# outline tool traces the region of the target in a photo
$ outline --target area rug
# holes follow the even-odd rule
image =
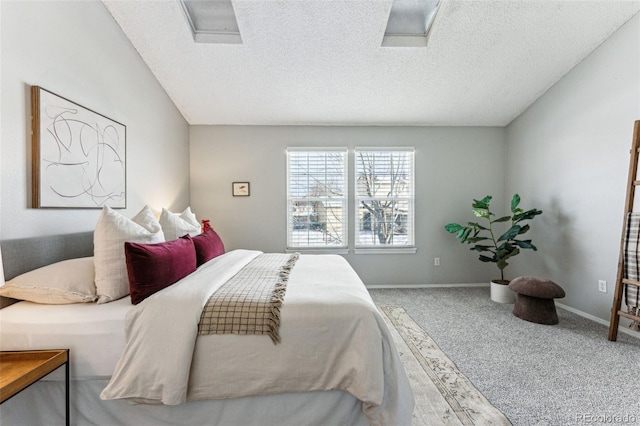
[[[412,426],[431,425],[511,425],[510,421],[482,395],[421,327],[410,317],[402,307],[388,306],[381,306],[382,315],[390,330],[411,384],[416,403],[413,415]]]

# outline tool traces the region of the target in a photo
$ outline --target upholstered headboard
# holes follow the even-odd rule
[[[93,232],[84,232],[80,233],[15,239],[0,241],[5,281],[18,275],[46,265],[68,259],[91,256],[93,255]],[[13,299],[0,298],[0,308],[12,303]]]

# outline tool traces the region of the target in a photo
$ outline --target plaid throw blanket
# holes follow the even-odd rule
[[[627,220],[624,258],[625,278],[640,281],[640,213],[629,213]],[[636,315],[640,315],[640,287],[627,284],[625,286],[625,301],[629,313]],[[640,325],[635,321],[632,325],[633,329],[638,330]]]
[[[202,312],[198,328],[198,335],[217,334],[267,334],[275,344],[279,343],[280,308],[283,302],[290,271],[299,257],[298,253],[292,255],[282,254],[262,254],[254,259],[210,297]]]

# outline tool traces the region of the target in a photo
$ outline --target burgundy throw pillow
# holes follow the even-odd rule
[[[203,233],[193,237],[193,242],[195,246],[197,261],[197,267],[212,259],[220,255],[225,253],[224,245],[220,237],[213,229],[210,228]]]
[[[173,284],[196,270],[196,254],[194,244],[190,236],[187,235],[176,240],[153,244],[148,244],[125,242],[125,254],[130,290],[131,300],[134,305],[139,303],[156,292]]]

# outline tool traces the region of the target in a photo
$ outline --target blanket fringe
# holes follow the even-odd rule
[[[637,307],[628,307],[628,313],[634,315],[640,315],[640,307],[636,306]],[[638,321],[633,321],[629,326],[633,331],[637,331],[640,332],[640,322]]]
[[[280,343],[281,339],[279,334],[280,316],[280,311],[286,291],[290,273],[298,259],[299,259],[300,253],[294,253],[289,258],[285,264],[281,267],[278,275],[280,279],[275,285],[271,295],[270,306],[270,310],[271,316],[268,327],[268,336],[270,337],[274,344]]]

